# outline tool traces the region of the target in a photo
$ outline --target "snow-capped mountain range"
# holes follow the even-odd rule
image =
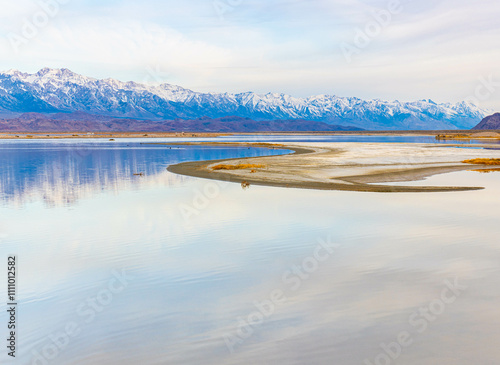
[[[29,74],[14,70],[0,73],[0,111],[15,113],[35,112],[39,113],[82,112],[104,116],[155,120],[182,119],[190,119],[202,117],[218,118],[228,116],[236,116],[258,120],[285,120],[298,119],[324,122],[332,124],[370,129],[402,130],[407,129],[468,129],[473,127],[491,112],[466,102],[437,104],[430,100],[408,102],[373,100],[362,100],[358,98],[323,95],[301,98],[276,93],[260,94],[249,92],[236,94],[226,93],[202,93],[169,84],[153,85],[119,81],[112,79],[99,80],[74,73],[67,69],[55,69],[45,68],[34,74]]]

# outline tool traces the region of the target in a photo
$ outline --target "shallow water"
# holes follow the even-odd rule
[[[0,143],[0,243],[3,266],[8,253],[19,257],[19,364],[468,364],[497,364],[500,359],[499,341],[500,259],[499,232],[500,174],[454,173],[432,177],[425,184],[485,186],[485,190],[459,193],[389,194],[302,190],[252,186],[244,191],[240,185],[178,176],[165,171],[169,164],[182,161],[282,153],[260,149],[151,146],[127,139],[118,142],[22,141]],[[1,307],[0,326],[6,331],[5,307]],[[6,297],[4,284],[0,285],[0,297]]]

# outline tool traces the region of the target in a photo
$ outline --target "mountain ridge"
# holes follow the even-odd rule
[[[49,114],[33,113],[25,113],[10,119],[0,119],[0,130],[6,132],[130,132],[223,132],[227,133],[240,132],[290,132],[323,131],[353,131],[360,130],[359,128],[338,126],[316,121],[299,120],[255,121],[248,118],[243,118],[235,116],[230,116],[214,119],[206,117],[202,117],[192,120],[186,120],[180,119],[156,121],[125,118],[116,118],[89,114],[81,112],[71,113],[72,114],[62,113]]]
[[[109,117],[151,120],[171,120],[180,119],[191,120],[204,116],[214,119],[230,116],[236,116],[257,121],[282,120],[307,120],[349,127],[392,130],[411,129],[468,129],[476,125],[490,112],[467,102],[437,104],[429,99],[410,102],[371,100],[364,100],[354,97],[340,97],[333,95],[318,95],[305,98],[301,98],[275,93],[259,94],[251,92],[237,93],[202,93],[166,83],[157,85],[143,84],[131,81],[125,82],[109,78],[99,79],[83,76],[64,68],[60,69],[44,68],[33,74],[12,70],[0,73],[0,112],[24,113],[29,112],[46,113],[71,112],[82,112]]]
[[[500,130],[500,111],[499,113],[495,113],[484,118],[478,125],[473,128],[475,130]]]

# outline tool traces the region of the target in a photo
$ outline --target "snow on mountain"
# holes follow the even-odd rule
[[[169,84],[151,85],[107,79],[100,80],[80,75],[66,69],[55,69],[45,68],[34,74],[30,74],[12,70],[0,73],[0,112],[33,112],[46,113],[78,111],[107,116],[158,120],[179,118],[190,119],[204,116],[218,118],[231,115],[259,120],[282,119],[298,119],[320,121],[332,124],[360,127],[366,129],[466,129],[474,126],[491,112],[466,102],[438,104],[429,99],[411,102],[372,100],[368,101],[353,97],[342,97],[323,95],[300,98],[278,93],[259,94],[248,92],[236,94],[224,93],[201,93]]]

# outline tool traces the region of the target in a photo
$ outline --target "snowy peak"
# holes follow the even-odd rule
[[[10,70],[2,72],[0,72],[0,75],[4,75],[8,76],[19,77],[23,75],[28,75],[23,73],[19,71],[14,69],[10,69]]]
[[[69,78],[77,75],[68,69],[64,68],[60,69],[56,69],[44,68],[42,69],[36,73],[36,76],[41,78],[42,77],[63,78]]]
[[[464,129],[473,127],[490,113],[468,102],[438,104],[429,99],[412,102],[373,100],[364,100],[353,97],[340,97],[332,95],[319,95],[306,98],[300,98],[280,93],[257,94],[252,92],[246,92],[237,94],[225,93],[201,93],[170,84],[152,85],[137,83],[132,81],[124,82],[109,78],[101,80],[80,75],[64,68],[60,69],[43,68],[34,75],[13,70],[0,73],[0,109],[12,112],[84,112],[99,115],[159,120],[180,118],[185,119],[193,119],[205,116],[212,118],[235,116],[257,120],[288,120],[295,119],[310,120],[369,129]]]

